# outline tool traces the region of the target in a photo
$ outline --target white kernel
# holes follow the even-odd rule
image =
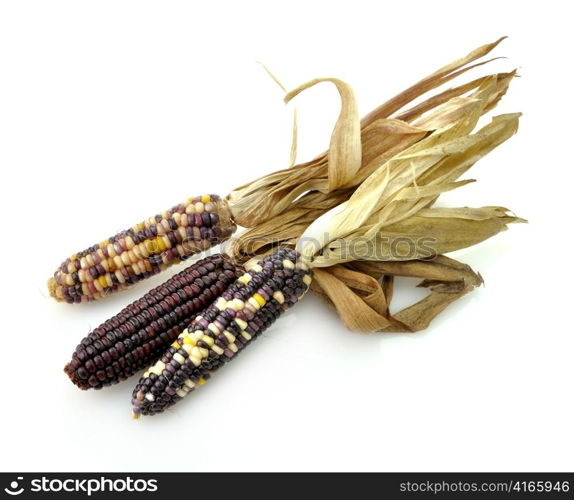
[[[208,335],[204,335],[204,336],[202,339],[202,341],[206,343],[207,345],[212,346],[214,345],[214,339]]]
[[[215,324],[211,323],[208,325],[208,329],[212,332],[217,335],[217,334],[221,333],[219,329]]]
[[[252,297],[251,296],[248,300],[248,302],[255,310],[259,310],[260,308],[260,306],[258,302]]]
[[[188,355],[191,355],[192,347],[190,344],[187,344],[185,343],[180,347],[185,350]]]
[[[225,310],[227,307],[227,300],[222,297],[220,297],[217,301],[215,305],[217,309],[218,309],[221,311]]]
[[[312,277],[309,275],[305,275],[303,278],[303,282],[308,286],[310,285],[312,281]]]
[[[203,357],[199,347],[196,346],[192,348],[191,355],[200,359]]]
[[[284,295],[283,295],[281,291],[276,291],[273,293],[273,297],[279,304],[283,304],[285,301]]]
[[[291,261],[287,259],[286,259],[284,260],[283,260],[282,264],[285,269],[294,269],[295,267],[294,263]]]
[[[153,394],[149,393],[147,393],[145,397],[148,401],[153,402],[155,398],[154,398]]]
[[[234,298],[233,301],[234,306],[236,311],[241,311],[244,307],[244,302],[241,300],[237,298]]]
[[[202,358],[207,358],[209,354],[209,353],[208,349],[200,347],[199,350],[201,354]]]
[[[193,364],[197,367],[200,366],[201,362],[201,358],[199,358],[195,356],[191,355],[189,359],[190,359]]]
[[[249,271],[261,272],[264,269],[256,262],[258,261],[254,260],[252,261],[248,261],[245,265],[245,269]]]
[[[179,353],[175,353],[172,358],[180,364],[182,364],[185,362],[185,358],[180,354]]]
[[[231,343],[235,341],[235,336],[228,331],[226,329],[223,333],[229,342]]]
[[[239,318],[235,318],[234,320],[241,329],[241,330],[245,330],[247,328],[248,324],[243,320]]]
[[[246,285],[249,283],[252,278],[252,277],[249,273],[245,273],[237,280]]]
[[[155,363],[150,369],[151,373],[155,373],[156,375],[160,376],[164,370],[165,370],[166,366],[164,362],[160,360]]]
[[[230,343],[229,346],[228,346],[231,351],[235,353],[238,352],[238,348],[234,343]]]
[[[187,387],[190,388],[190,389],[195,387],[195,383],[189,379],[186,379],[185,382],[184,382]]]
[[[242,337],[246,339],[246,340],[250,340],[252,337],[248,332],[244,331],[241,332]]]
[[[188,391],[187,391],[183,389],[178,389],[176,392],[177,395],[182,398],[186,396]]]
[[[213,345],[212,348],[213,351],[219,355],[222,355],[224,351],[223,349],[216,345]]]

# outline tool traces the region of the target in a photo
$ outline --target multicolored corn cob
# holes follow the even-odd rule
[[[160,413],[184,397],[198,385],[202,384],[216,370],[231,359],[278,318],[281,313],[300,300],[307,291],[312,279],[309,267],[299,260],[297,252],[289,249],[282,249],[260,261],[239,278],[210,306],[195,319],[152,367],[148,369],[134,389],[132,401],[134,417]]]
[[[229,257],[221,254],[217,254],[198,261],[128,306],[115,316],[93,330],[77,347],[70,362],[64,369],[74,384],[83,389],[93,388],[98,389],[124,380],[139,370],[155,362],[191,321],[243,273],[243,269],[233,265]]]
[[[225,200],[216,195],[205,195],[190,199],[141,223],[83,251],[73,255],[62,263],[48,283],[49,294],[58,300],[73,303],[96,300],[155,274],[174,264],[227,239],[232,235],[236,228]]]

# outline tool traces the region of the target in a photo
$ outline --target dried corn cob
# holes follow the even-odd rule
[[[140,369],[146,367],[155,362],[199,312],[205,308],[229,286],[243,272],[241,268],[234,266],[227,255],[217,254],[198,261],[128,306],[118,314],[93,330],[77,347],[70,362],[64,369],[73,383],[82,389],[94,388],[98,389],[124,380]]]
[[[62,263],[48,283],[50,295],[60,301],[72,303],[96,300],[157,273],[176,263],[229,238],[236,228],[230,216],[227,202],[216,195],[205,195],[190,199],[141,223],[83,251],[73,255]]]
[[[311,282],[311,270],[302,262],[297,260],[298,254],[294,250],[283,249],[261,260],[232,284],[217,300],[196,318],[163,355],[142,377],[134,390],[132,401],[134,417],[158,414],[174,404],[194,389],[196,385],[200,385],[217,369],[234,356],[276,320],[280,314],[303,297]]]

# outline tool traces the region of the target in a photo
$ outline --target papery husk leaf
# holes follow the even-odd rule
[[[312,288],[314,292],[335,307],[344,324],[351,330],[361,332],[416,332],[427,328],[433,319],[449,305],[483,283],[482,278],[468,266],[446,256],[438,256],[431,261],[385,262],[357,262],[350,265],[340,265],[316,270]],[[428,296],[414,304],[392,315],[389,306],[392,299],[394,276],[416,277],[424,279],[418,286],[427,287],[430,292]]]
[[[464,113],[463,107],[467,102],[451,103],[450,107],[442,109],[434,116],[422,116],[452,99],[481,86],[488,79],[495,81],[494,88],[483,108],[483,113],[491,109],[505,93],[515,73],[501,73],[450,89],[430,98],[395,118],[390,118],[391,114],[421,95],[458,76],[475,66],[464,66],[485,55],[498,44],[499,41],[483,46],[461,59],[444,67],[376,109],[361,121],[361,140],[362,156],[361,167],[357,169],[356,158],[348,164],[349,171],[345,170],[343,163],[337,160],[337,168],[330,168],[328,159],[329,151],[309,162],[265,176],[232,191],[228,198],[235,221],[245,227],[252,227],[288,209],[299,196],[307,191],[329,192],[343,181],[346,188],[355,186],[363,182],[383,162],[433,132],[432,127],[424,125],[444,126],[458,113]],[[347,148],[344,142],[348,140],[343,134],[333,134],[332,142],[340,139],[343,145],[336,148],[347,152],[358,148]],[[366,139],[373,136],[373,132],[378,127],[381,141],[371,140],[369,144],[365,144]],[[388,140],[389,135],[398,134],[399,140]],[[419,123],[413,123],[409,129],[409,122],[420,118]],[[342,130],[343,125],[337,123],[335,129]],[[337,172],[333,180],[329,174]]]
[[[383,165],[358,187],[343,207],[336,207],[312,224],[303,235],[303,240],[298,249],[310,260],[326,242],[347,237],[351,239],[377,232],[386,225],[397,222],[414,214],[419,210],[432,203],[440,193],[465,184],[453,184],[457,178],[469,169],[477,161],[514,134],[518,126],[519,114],[501,115],[474,134],[468,135],[476,123],[492,89],[491,83],[487,81],[478,89],[469,113],[444,129],[438,131],[397,155]],[[330,219],[329,224],[324,223],[326,218]],[[434,186],[423,190],[423,186]]]
[[[359,260],[401,261],[432,258],[437,255],[451,252],[475,245],[507,229],[508,224],[525,221],[508,213],[508,209],[501,207],[463,208],[445,208],[436,207],[420,210],[417,214],[394,224],[386,226],[369,238],[351,238],[332,242],[323,249],[323,253],[312,260],[315,267],[325,267],[344,262]]]
[[[336,78],[321,78],[312,80],[289,92],[285,97],[286,104],[301,92],[314,86],[319,83],[328,82],[333,83],[339,92],[341,100],[341,110],[333,131],[327,156],[328,166],[328,192],[345,186],[350,183],[361,166],[361,128],[358,108],[353,89],[346,83]]]
[[[466,66],[473,62],[483,57],[493,50],[493,49],[507,37],[502,37],[494,42],[479,47],[460,59],[455,60],[436,71],[382,104],[362,119],[362,124],[365,125],[378,119],[388,117],[399,110],[404,106],[429,91],[442,85],[469,70],[492,61],[492,60],[485,61],[474,65]]]

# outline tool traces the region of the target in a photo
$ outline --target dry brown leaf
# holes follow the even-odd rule
[[[500,40],[475,50],[465,57],[444,67],[388,101],[361,121],[361,138],[362,160],[357,164],[357,153],[359,149],[357,134],[356,104],[349,90],[343,86],[341,91],[342,111],[333,133],[330,150],[311,161],[268,175],[235,189],[229,194],[228,199],[234,218],[239,225],[251,227],[287,210],[303,193],[317,191],[328,193],[338,186],[353,187],[364,181],[375,169],[401,151],[411,146],[433,132],[433,126],[443,126],[465,112],[465,106],[471,105],[464,100],[452,101],[464,94],[481,86],[487,80],[494,81],[494,87],[482,112],[490,111],[505,93],[514,73],[503,73],[481,78],[430,97],[422,103],[394,118],[390,118],[391,114],[410,103],[414,99],[477,66],[469,64],[487,54],[498,44]],[[319,82],[313,81],[298,88],[295,92]],[[420,123],[410,123],[418,118]],[[331,81],[335,79],[321,79]]]
[[[449,305],[482,284],[482,278],[466,265],[444,256],[437,256],[433,261],[383,262],[362,262],[349,265],[337,265],[329,268],[316,270],[312,290],[333,306],[343,322],[351,330],[361,332],[415,332],[426,328],[434,318]],[[388,306],[392,300],[393,280],[395,276],[415,277],[424,279],[419,285],[429,289],[429,295],[418,302],[394,314],[390,313]]]

